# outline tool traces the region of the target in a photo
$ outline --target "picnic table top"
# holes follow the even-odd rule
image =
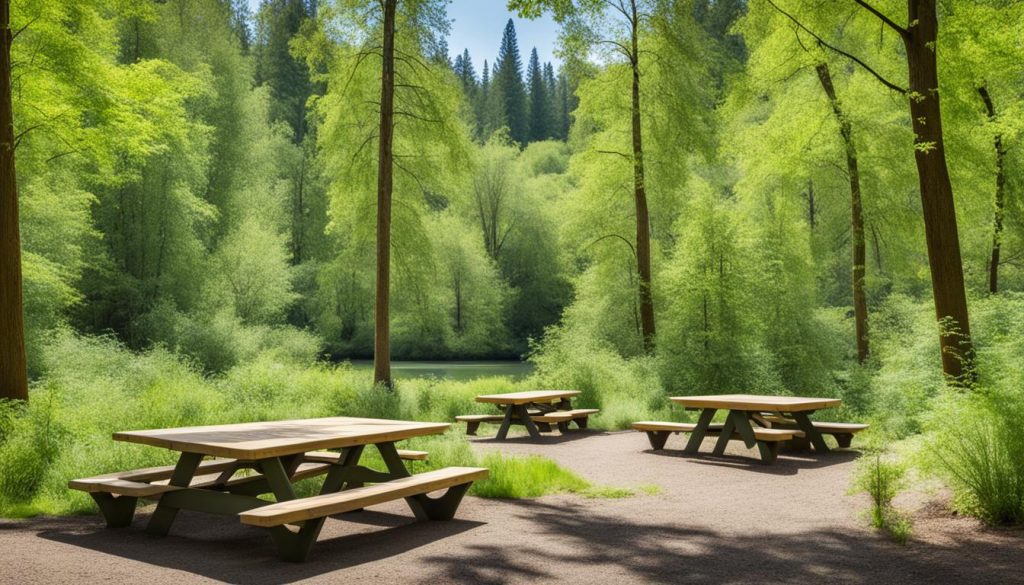
[[[113,434],[113,439],[170,449],[176,451],[247,460],[254,460],[291,455],[324,449],[333,449],[397,441],[413,437],[444,433],[451,425],[447,423],[437,423],[346,417],[322,418],[262,422],[117,432]]]
[[[580,391],[572,390],[537,390],[502,394],[482,395],[476,397],[476,401],[484,403],[505,404],[517,405],[538,402],[550,402],[564,398],[571,398],[580,394]]]
[[[777,396],[738,394],[716,395],[671,397],[671,401],[689,408],[709,408],[733,410],[782,412],[797,412],[810,411],[841,406],[841,399],[785,396]]]

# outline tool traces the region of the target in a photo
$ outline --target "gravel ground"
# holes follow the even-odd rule
[[[915,530],[911,543],[901,547],[867,529],[862,518],[865,498],[846,495],[856,453],[839,452],[820,457],[780,457],[773,466],[761,466],[746,449],[730,447],[731,458],[681,456],[682,439],[673,435],[665,452],[652,453],[643,434],[584,432],[545,438],[539,444],[516,438],[500,443],[484,438],[472,440],[477,451],[497,449],[510,453],[542,453],[600,486],[625,487],[659,486],[659,493],[619,499],[589,499],[564,494],[523,501],[503,501],[466,498],[454,522],[416,524],[402,501],[328,521],[306,564],[278,562],[270,538],[260,529],[243,526],[233,519],[181,512],[169,538],[153,538],[142,531],[150,509],[141,510],[132,528],[107,530],[97,516],[0,521],[0,583],[146,583],[150,585],[222,582],[257,585],[298,582],[407,583],[867,583],[1024,583],[1024,531],[984,529],[971,519],[954,517],[924,494],[900,500],[914,510]]]

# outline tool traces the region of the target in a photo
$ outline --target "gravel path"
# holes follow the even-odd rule
[[[846,494],[855,453],[834,453],[821,458],[782,456],[770,467],[747,458],[680,457],[682,439],[673,435],[664,454],[651,453],[643,434],[588,432],[545,438],[541,444],[515,439],[502,443],[474,438],[474,449],[544,454],[601,486],[624,487],[659,486],[660,493],[620,499],[589,499],[561,494],[522,502],[466,498],[455,521],[444,523],[414,523],[405,503],[394,503],[327,523],[306,564],[278,562],[268,535],[231,519],[183,512],[168,538],[152,538],[141,531],[149,514],[143,509],[132,528],[107,531],[98,517],[42,518],[23,521],[0,521],[0,583],[146,583],[151,585],[223,582],[257,585],[300,582],[405,583],[803,583],[1024,583],[1024,531],[982,530],[974,520],[952,517],[921,497],[906,500],[917,509],[914,541],[901,547],[866,529],[860,515],[867,501]],[[732,455],[753,455],[739,448]]]

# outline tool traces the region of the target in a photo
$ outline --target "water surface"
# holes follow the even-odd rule
[[[521,380],[534,372],[534,365],[527,362],[517,361],[392,361],[391,366],[393,378],[402,378],[432,377],[463,381],[484,377],[504,376],[517,380]],[[350,360],[355,370],[373,370],[372,360]]]

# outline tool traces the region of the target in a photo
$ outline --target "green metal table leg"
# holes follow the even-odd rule
[[[745,411],[732,411],[734,432],[738,433],[747,448],[752,448],[758,443],[754,434],[750,421],[750,414]]]
[[[395,444],[391,442],[375,444],[381,455],[388,470],[395,478],[408,477],[411,475],[403,461],[399,456]]]
[[[349,480],[347,472],[357,466],[364,449],[364,445],[359,445],[344,450],[338,465],[332,465],[325,479],[320,492],[321,494],[334,493],[343,489],[350,489],[356,487],[360,487],[362,483],[353,482]]]
[[[513,410],[527,430],[531,437],[535,439],[540,438],[540,433],[533,421],[529,415],[527,405],[516,405]]]
[[[810,420],[807,412],[788,413],[789,415],[796,423],[799,429],[805,433],[805,437],[813,446],[815,452],[826,453],[830,450],[822,434],[817,431]]]
[[[713,451],[714,455],[719,456],[723,455],[732,435],[735,430],[736,424],[734,420],[734,411],[729,411],[724,425],[722,429],[721,434],[717,442]]]
[[[109,528],[125,527],[130,526],[136,509],[137,498],[129,496],[114,496],[109,493],[92,493],[90,494],[100,509]]]
[[[515,415],[515,410],[512,406],[508,406],[505,410],[504,417],[496,437],[497,440],[506,440],[508,432],[512,423],[512,420]]]
[[[272,458],[258,461],[259,467],[274,495],[277,502],[293,500],[296,496],[293,485],[291,481],[290,474],[286,469],[286,465],[281,458]]]
[[[201,454],[182,452],[169,481],[169,485],[183,487],[188,487],[203,457]],[[179,509],[167,503],[166,498],[161,498],[156,510],[151,517],[146,529],[148,533],[161,536],[167,535]]]
[[[684,450],[684,453],[693,454],[698,452],[711,422],[716,412],[716,409],[709,408],[703,410],[700,415],[696,426],[690,437]]]

